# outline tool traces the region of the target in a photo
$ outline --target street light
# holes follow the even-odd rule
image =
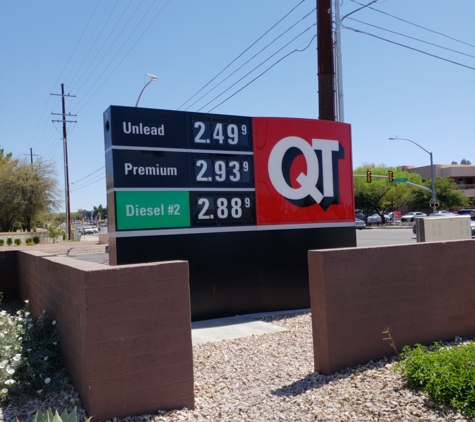
[[[157,80],[158,78],[157,76],[150,74],[147,73],[146,75],[150,78],[149,82],[147,82],[140,93],[136,103],[136,107],[135,105],[136,108],[138,105],[143,92],[144,92],[145,88],[152,82]]]
[[[402,138],[394,137],[396,138],[389,138],[389,140],[402,140],[410,142],[414,144],[426,152],[430,155],[431,177],[431,181],[432,201],[432,205],[433,213],[435,216],[436,212],[436,204],[435,185],[434,168],[433,161],[433,157],[432,152],[427,151],[427,150],[420,145],[410,139]]]

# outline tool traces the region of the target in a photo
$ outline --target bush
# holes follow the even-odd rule
[[[11,246],[13,242],[12,238],[7,238],[7,245],[10,246]]]
[[[25,241],[26,245],[30,246],[34,245],[33,239],[31,238],[27,238]]]
[[[22,244],[22,240],[20,238],[16,238],[15,240],[14,238],[14,242],[16,246],[20,246]]]
[[[405,347],[401,355],[403,359],[398,365],[398,369],[402,372],[410,387],[421,389],[429,394],[435,403],[448,405],[460,410],[463,414],[475,417],[475,343],[469,342],[451,347],[443,347],[437,343],[432,347],[428,348],[419,344],[413,348]]]
[[[3,246],[4,246],[4,239],[0,239],[0,247]]]
[[[35,235],[32,239],[34,243],[35,245],[36,243],[36,245],[40,243],[40,237],[37,235]]]
[[[39,318],[31,318],[27,305],[24,309],[17,311],[15,316],[10,315],[4,310],[0,312],[0,348],[2,352],[0,359],[0,405],[8,404],[19,405],[33,398],[44,398],[49,392],[61,390],[67,383],[66,373],[59,356],[58,335],[55,325],[57,321],[51,321],[45,311]]]

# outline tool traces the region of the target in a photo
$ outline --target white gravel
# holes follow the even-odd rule
[[[271,421],[464,421],[470,420],[449,409],[434,405],[426,394],[406,388],[400,375],[394,371],[394,358],[380,360],[325,376],[313,372],[313,354],[310,313],[304,315],[266,318],[266,321],[288,328],[287,332],[262,335],[194,346],[195,410],[186,409],[147,415],[116,420],[132,422],[157,421],[211,421],[215,422],[246,421],[252,422]],[[32,405],[35,409],[40,403],[30,403],[19,409],[0,409],[0,421],[14,422],[17,416],[21,422],[32,421]],[[62,409],[69,400],[70,407],[77,405],[80,413],[84,412],[77,394],[71,389],[50,399],[45,405]]]

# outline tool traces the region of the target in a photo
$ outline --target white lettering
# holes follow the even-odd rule
[[[130,122],[123,122],[123,132],[126,134],[152,135],[159,136],[165,136],[165,129],[164,124],[157,127],[151,126],[146,126],[142,124],[144,123],[139,123],[139,125],[134,125]]]
[[[132,205],[126,205],[126,216],[129,217],[134,215],[134,206]]]

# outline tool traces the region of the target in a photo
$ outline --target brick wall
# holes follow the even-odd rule
[[[475,337],[475,242],[471,240],[379,247],[309,251],[309,267],[315,371],[328,375],[339,369],[388,355],[394,354],[387,341],[383,341],[383,330],[389,326],[398,349],[417,343],[427,344],[440,340],[453,340],[456,336]]]
[[[179,261],[132,265],[114,267],[81,261],[65,257],[50,256],[37,251],[18,252],[16,257],[21,298],[29,299],[32,314],[37,317],[45,308],[56,321],[60,335],[62,357],[85,407],[94,420],[99,420],[151,413],[156,413],[158,409],[193,408],[194,404],[190,306],[187,262]]]

